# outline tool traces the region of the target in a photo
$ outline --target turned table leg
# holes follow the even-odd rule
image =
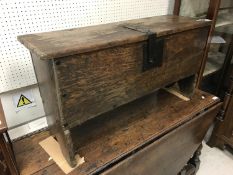
[[[199,158],[201,154],[202,144],[201,144],[195,152],[193,156],[188,162],[187,164],[181,171],[178,175],[195,175],[198,170],[200,166],[200,158]]]
[[[194,154],[194,156],[190,159],[189,163],[195,166],[195,174],[197,172],[200,166],[200,157],[202,148],[202,146],[203,148],[202,143],[198,148]]]

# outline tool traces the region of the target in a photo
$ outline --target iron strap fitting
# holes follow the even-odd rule
[[[164,41],[164,38],[158,38],[156,34],[145,27],[140,25],[124,25],[123,27],[146,34],[147,36],[147,43],[143,45],[143,64],[142,71],[146,71],[153,68],[162,66],[163,60]]]

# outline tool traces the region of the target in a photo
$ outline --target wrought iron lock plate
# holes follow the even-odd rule
[[[159,38],[155,35],[157,34],[150,31],[150,30],[140,25],[124,25],[124,27],[133,30],[138,31],[144,33],[146,33],[148,37],[147,42],[147,43],[143,45],[143,64],[142,71],[146,71],[153,68],[162,66],[163,60],[164,41],[164,39],[163,38]]]

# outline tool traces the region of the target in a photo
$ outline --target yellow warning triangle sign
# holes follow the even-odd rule
[[[21,94],[21,95],[18,102],[17,107],[21,107],[32,103],[28,98]]]

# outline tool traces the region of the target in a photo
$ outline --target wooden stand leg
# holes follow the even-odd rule
[[[190,160],[188,163],[194,165],[195,167],[195,174],[197,172],[200,166],[200,158],[199,158],[201,154],[202,147],[202,143],[198,148],[194,154],[194,155]]]
[[[58,132],[57,130],[56,136],[55,134],[56,139],[58,142],[60,146],[62,152],[65,158],[71,167],[75,167],[77,163],[75,157],[75,153],[73,145],[73,142],[71,137],[70,130],[64,130],[61,126]]]

